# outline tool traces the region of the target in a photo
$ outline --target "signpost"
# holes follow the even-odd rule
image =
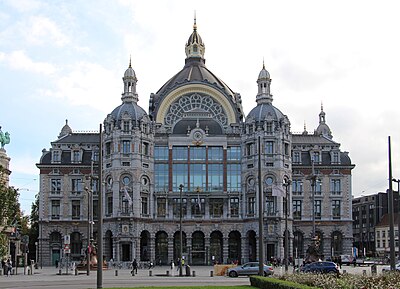
[[[69,259],[69,255],[71,251],[70,248],[70,235],[64,235],[64,253],[66,256],[66,275],[68,275]]]

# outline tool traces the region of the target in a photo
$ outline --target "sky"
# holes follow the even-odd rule
[[[256,106],[257,78],[264,62],[272,80],[271,89],[274,99],[273,104],[289,117],[292,132],[299,133],[306,129],[312,133],[318,125],[318,116],[322,104],[335,141],[341,144],[342,151],[348,151],[355,168],[352,172],[352,190],[354,196],[368,195],[387,190],[388,184],[388,136],[391,136],[393,177],[400,178],[400,97],[399,93],[400,57],[399,17],[400,1],[309,1],[231,1],[162,1],[94,0],[78,1],[0,0],[0,127],[11,134],[11,143],[4,146],[10,159],[10,185],[19,189],[21,206],[25,214],[30,213],[32,203],[39,190],[39,171],[36,166],[44,149],[49,149],[51,142],[56,140],[67,118],[72,131],[96,131],[107,115],[120,104],[123,87],[122,77],[129,64],[130,55],[138,80],[139,105],[148,111],[149,96],[156,91],[185,65],[185,43],[193,30],[194,10],[196,14],[198,31],[205,44],[206,66],[234,91],[241,94],[245,116]]]

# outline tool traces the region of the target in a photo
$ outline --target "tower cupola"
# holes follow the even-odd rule
[[[256,100],[257,104],[266,103],[271,103],[273,99],[273,98],[270,92],[270,88],[271,80],[269,72],[265,69],[265,65],[263,60],[263,67],[259,74],[257,82],[258,86],[258,93],[256,97]]]
[[[137,103],[138,101],[138,95],[136,91],[136,87],[137,81],[136,75],[131,65],[131,60],[130,58],[129,66],[127,70],[125,71],[123,79],[124,85],[124,91],[121,98],[123,102],[133,102]]]
[[[194,19],[193,31],[188,40],[186,44],[186,46],[185,50],[187,58],[199,58],[204,59],[205,47],[201,37],[200,36],[197,31],[196,16]]]

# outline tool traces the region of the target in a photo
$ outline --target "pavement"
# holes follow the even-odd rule
[[[195,285],[204,286],[219,286],[244,285],[250,285],[249,278],[245,277],[232,278],[224,276],[215,276],[211,277],[209,273],[213,272],[213,266],[191,266],[191,273],[195,272],[195,277],[179,277],[176,268],[173,273],[168,266],[157,266],[150,270],[141,268],[135,276],[130,275],[130,269],[120,269],[116,271],[115,269],[103,270],[102,288],[125,287],[171,286],[191,286]],[[9,289],[65,289],[74,289],[97,288],[97,271],[91,271],[89,276],[86,275],[86,271],[79,271],[78,276],[71,272],[67,275],[64,268],[61,275],[59,275],[59,269],[52,267],[45,267],[35,270],[33,275],[23,275],[23,268],[18,268],[18,274],[9,276],[0,276],[0,288]],[[346,272],[352,274],[371,276],[371,266],[342,266],[341,273]],[[280,275],[285,273],[284,267],[275,267],[275,274]],[[379,275],[382,271],[383,265],[377,265],[377,271]],[[293,273],[293,268],[289,267],[288,274]],[[169,271],[171,276],[167,276],[167,271]]]

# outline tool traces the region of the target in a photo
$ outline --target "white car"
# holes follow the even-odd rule
[[[382,268],[382,272],[387,272],[391,271],[390,266],[386,266]],[[400,263],[399,261],[396,265],[395,263],[395,269],[396,271],[400,271]]]

